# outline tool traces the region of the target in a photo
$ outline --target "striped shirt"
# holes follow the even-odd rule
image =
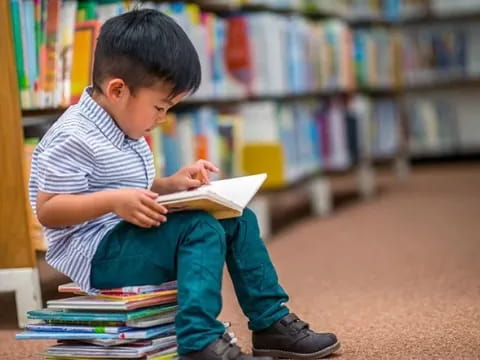
[[[153,183],[155,172],[152,154],[145,139],[133,140],[128,138],[104,109],[91,98],[91,88],[87,88],[83,93],[78,104],[69,107],[48,131],[34,151],[32,162],[29,186],[29,197],[32,208],[36,216],[37,191],[60,194],[86,194],[110,189],[131,188],[149,189]],[[90,284],[91,261],[101,240],[121,219],[112,212],[98,218],[77,225],[57,228],[43,228],[48,244],[46,259],[49,264],[75,281],[83,290],[93,294],[97,292]]]

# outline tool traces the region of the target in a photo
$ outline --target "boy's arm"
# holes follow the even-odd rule
[[[117,190],[109,190],[86,194],[54,194],[38,191],[37,204],[36,209],[37,217],[41,224],[47,227],[64,227],[79,224],[99,217],[109,213],[113,212],[123,219],[138,226],[147,227],[157,226],[166,221],[166,217],[164,216],[167,212],[166,208],[159,204],[154,200],[158,195],[150,191],[142,189],[121,189]]]

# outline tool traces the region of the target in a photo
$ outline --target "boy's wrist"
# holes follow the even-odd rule
[[[155,178],[154,185],[152,188],[153,191],[159,194],[166,194],[171,193],[177,191],[177,189],[174,182],[174,180],[171,176],[169,177],[159,177]]]
[[[109,190],[105,191],[105,204],[107,212],[115,212],[117,200],[119,194],[121,189],[112,189],[114,190]]]

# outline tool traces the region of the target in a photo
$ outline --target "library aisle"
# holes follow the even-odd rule
[[[480,164],[416,167],[410,181],[404,185],[391,185],[373,201],[344,206],[330,218],[324,220],[306,219],[287,228],[269,242],[271,255],[277,267],[284,286],[291,294],[291,309],[310,322],[315,329],[335,331],[343,342],[343,352],[333,358],[347,359],[478,359],[480,352],[480,263]],[[42,350],[48,342],[20,342],[13,339],[16,323],[13,299],[2,293],[0,300],[0,359],[29,359]],[[244,348],[249,346],[249,334],[233,295],[231,284],[227,280],[224,287],[225,299],[221,319],[231,321],[235,332]],[[41,268],[45,291],[53,290],[56,284],[63,281]]]

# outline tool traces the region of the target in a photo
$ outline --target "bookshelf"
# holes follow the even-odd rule
[[[339,173],[353,175],[357,175],[359,180],[359,191],[365,199],[371,197],[374,191],[374,177],[372,163],[369,154],[360,154],[361,160],[356,163],[352,163],[347,166],[325,170],[319,167],[294,176],[294,179],[287,180],[281,185],[276,187],[276,191],[288,191],[293,187],[308,184],[307,188],[311,190],[311,197],[314,201],[315,212],[320,215],[326,215],[331,210],[331,196],[328,175]],[[201,97],[189,100],[179,106],[178,111],[186,111],[202,107],[221,108],[268,102],[280,104],[286,103],[288,107],[297,107],[297,102],[320,101],[327,103],[334,99],[341,99],[351,97],[359,92],[348,85],[335,85],[317,90],[311,90],[304,85],[300,90],[296,89],[294,93],[289,93],[284,90],[281,94],[269,95],[268,91],[237,96],[229,96],[225,99],[221,98]],[[234,14],[262,14],[266,12],[290,19],[293,14],[301,19],[307,17],[312,20],[325,19],[332,19],[340,21],[335,26],[340,25],[345,26],[344,22],[341,22],[339,16],[330,12],[283,9],[254,5],[249,5],[234,8],[222,5],[207,4],[198,0],[203,10],[212,11],[221,18]],[[53,118],[61,113],[65,108],[61,106],[41,109],[24,109],[22,122],[28,135],[29,129],[38,125],[47,126],[51,123]],[[258,204],[259,212],[264,213],[265,223],[268,223],[268,206],[258,198]],[[365,89],[363,93],[371,93],[374,97],[376,92],[387,93],[386,89]],[[177,14],[180,24],[184,20]],[[135,2],[143,5],[149,2]],[[394,153],[391,158],[396,158]],[[264,225],[266,230],[269,225]],[[262,233],[267,234],[268,230]]]
[[[0,112],[1,116],[0,127],[1,140],[0,145],[0,171],[2,178],[0,189],[0,200],[2,204],[0,208],[0,263],[0,292],[15,292],[18,318],[22,327],[26,322],[26,310],[41,307],[41,298],[38,274],[36,267],[35,255],[30,235],[30,222],[24,172],[23,136],[17,84],[10,25],[8,2],[0,2],[0,63],[0,68],[6,76],[6,80],[0,90]]]

